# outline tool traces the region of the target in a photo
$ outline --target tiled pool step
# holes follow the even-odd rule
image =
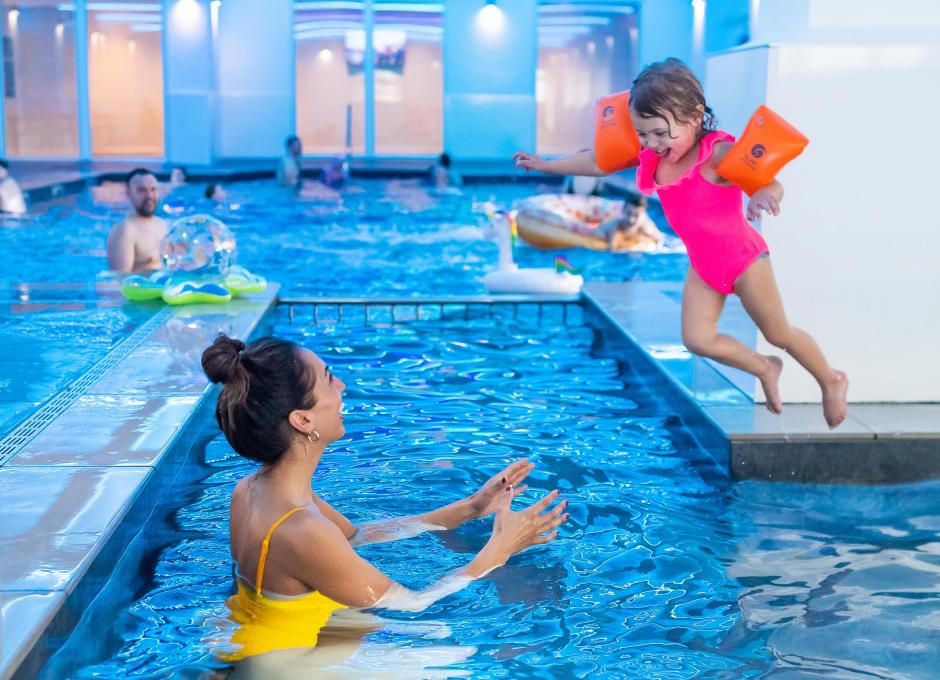
[[[165,309],[141,337],[133,336],[127,352],[109,355],[106,370],[86,373],[62,410],[17,446],[12,456],[0,469],[0,506],[4,509],[0,530],[0,680],[35,677],[52,651],[67,636],[160,496],[175,479],[200,429],[186,424],[208,422],[213,400],[204,397],[211,392],[200,366],[201,351],[220,332],[247,338],[276,300],[277,286],[264,293],[223,304]]]
[[[688,404],[687,418],[719,460],[725,460],[732,478],[818,483],[863,484],[898,483],[940,478],[940,404],[850,404],[848,419],[835,430],[829,430],[822,416],[820,404],[786,404],[782,415],[773,415],[753,400],[754,380],[745,373],[717,365],[690,354],[682,345],[680,329],[681,284],[633,281],[624,283],[595,282],[585,285],[585,295],[607,321],[624,330],[642,358],[666,377],[666,388]],[[719,327],[741,338],[756,338],[756,329],[732,297]]]

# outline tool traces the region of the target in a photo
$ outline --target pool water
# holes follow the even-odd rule
[[[467,185],[461,193],[430,193],[414,180],[355,180],[349,188],[332,200],[305,198],[265,180],[228,185],[230,204],[218,208],[202,199],[203,184],[181,186],[163,200],[158,214],[168,219],[205,210],[223,219],[237,237],[239,263],[281,285],[281,296],[354,296],[485,295],[482,278],[497,262],[497,248],[480,207],[484,201],[505,208],[533,193],[557,190],[555,185],[484,183]],[[0,359],[0,438],[97,361],[118,341],[153,314],[156,306],[127,303],[116,291],[116,282],[106,270],[105,243],[109,229],[129,209],[119,186],[113,183],[37,206],[25,217],[0,216],[0,339],[15,351]],[[555,254],[564,254],[590,280],[662,279],[680,280],[688,263],[685,254],[612,254],[578,250],[542,252],[523,244],[514,249],[520,266],[553,267]],[[650,214],[664,225],[661,211],[653,205]]]
[[[574,315],[565,322],[557,311],[419,321],[370,325],[292,323],[281,310],[273,331],[318,352],[346,383],[347,437],[328,448],[313,483],[316,491],[355,521],[428,511],[470,493],[508,462],[525,455],[537,463],[527,501],[557,487],[569,501],[572,519],[555,542],[514,556],[507,565],[417,614],[380,612],[388,621],[360,631],[355,652],[343,652],[326,673],[314,655],[235,669],[230,677],[781,678],[934,678],[939,658],[940,507],[936,483],[879,489],[748,483],[731,485],[699,449],[649,379],[640,376],[627,359],[595,356],[595,334]],[[188,481],[173,490],[181,508],[151,521],[132,550],[147,567],[118,572],[48,668],[46,677],[193,678],[228,672],[212,655],[226,632],[224,600],[232,591],[227,529],[228,500],[236,481],[253,470],[209,423]],[[365,558],[409,587],[420,588],[467,563],[489,536],[490,520],[478,520],[452,531],[360,549]]]
[[[105,299],[74,299],[75,289],[59,290],[51,286],[30,293],[42,295],[42,299],[25,301],[20,303],[0,304],[0,345],[5,349],[0,361],[0,439],[69,384],[83,374],[137,328],[149,319],[156,307],[126,305]],[[69,297],[63,301],[63,293]]]
[[[556,185],[485,183],[467,185],[460,194],[427,192],[414,181],[382,180],[357,180],[336,200],[313,200],[277,187],[269,181],[238,182],[227,187],[231,205],[215,209],[200,198],[204,185],[183,186],[167,197],[158,213],[170,220],[179,215],[207,210],[224,221],[237,237],[239,264],[282,284],[282,296],[344,296],[485,295],[482,277],[497,264],[497,248],[480,207],[487,200],[504,209],[534,193],[558,190]],[[25,219],[0,219],[0,248],[8,254],[0,274],[0,302],[14,298],[24,285],[68,282],[80,289],[106,281],[105,242],[109,228],[127,211],[124,203],[96,203],[93,188],[81,194],[52,201]],[[553,267],[555,255],[563,255],[590,280],[681,280],[689,261],[684,253],[616,254],[580,250],[541,251],[521,243],[515,250],[516,263],[525,267]],[[649,213],[668,232],[660,208],[653,204]]]

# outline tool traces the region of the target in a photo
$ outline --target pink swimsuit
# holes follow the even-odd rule
[[[735,281],[757,259],[768,252],[767,244],[759,232],[746,221],[743,212],[742,190],[735,186],[719,186],[708,181],[700,174],[700,168],[710,157],[714,144],[719,141],[734,142],[734,136],[722,131],[707,133],[701,140],[698,160],[684,175],[671,184],[661,186],[655,182],[655,173],[661,159],[650,149],[642,150],[636,180],[639,191],[648,195],[656,191],[660,199],[667,221],[686,246],[692,268],[708,285],[724,295],[732,293]]]

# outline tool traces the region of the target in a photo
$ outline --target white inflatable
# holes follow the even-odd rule
[[[499,257],[497,269],[485,275],[483,281],[488,292],[508,294],[578,294],[583,284],[583,277],[566,272],[558,272],[552,268],[520,268],[514,263],[512,254],[510,217],[504,212],[499,212],[491,218],[499,250]]]

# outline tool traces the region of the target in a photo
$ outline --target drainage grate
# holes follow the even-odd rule
[[[161,310],[113,348],[110,352],[74,381],[70,383],[20,424],[0,441],[0,466],[4,465],[28,443],[57,418],[107,372],[139,346],[152,332],[170,318],[175,311],[171,306]]]

